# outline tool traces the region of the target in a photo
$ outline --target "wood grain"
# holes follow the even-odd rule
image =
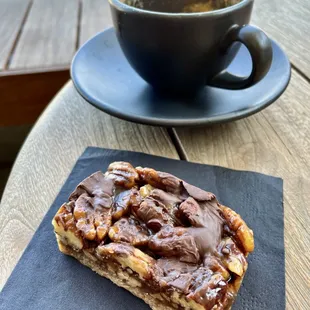
[[[0,0],[0,71],[4,69],[6,65],[8,60],[15,41],[22,25],[23,20],[30,2],[31,1],[25,0]]]
[[[310,27],[309,23],[310,9],[310,1],[308,0],[260,0],[256,0],[254,8],[252,22],[260,27],[265,31],[282,46],[288,55],[292,63],[310,79],[310,46],[309,33]]]
[[[0,106],[1,110],[0,117],[0,126],[13,126],[33,124],[47,105],[63,85],[69,80],[70,77],[69,68],[36,69],[17,71],[6,71],[0,72]]]
[[[309,236],[310,208],[309,204],[310,198],[310,120],[309,116],[310,112],[309,100],[310,86],[298,73],[293,72],[291,84],[283,96],[274,104],[262,112],[249,118],[232,123],[197,129],[178,129],[174,131],[187,159],[196,162],[225,166],[230,168],[255,171],[282,177],[284,182],[285,230],[287,309],[309,309],[310,299],[310,240]]]
[[[81,8],[82,8],[81,16],[80,31],[80,37],[79,44],[80,46],[86,42],[90,38],[97,33],[103,30],[108,27],[112,26],[112,20],[108,0],[82,0]]]
[[[25,23],[20,39],[17,44],[15,52],[12,57],[9,69],[20,69],[38,67],[60,66],[70,64],[73,55],[75,51],[76,45],[78,25],[78,13],[79,5],[78,0],[34,0],[28,17]]]
[[[59,93],[40,118],[27,139],[16,161],[2,198],[0,213],[0,289],[4,284],[22,253],[46,212],[55,198],[62,185],[68,176],[75,162],[87,146],[96,146],[137,151],[174,158],[179,158],[165,129],[133,124],[111,117],[88,104],[78,95],[70,83]]]

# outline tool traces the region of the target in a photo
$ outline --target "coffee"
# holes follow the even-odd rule
[[[182,12],[187,13],[207,12],[225,8],[232,5],[236,4],[242,1],[243,0],[206,0],[204,1],[199,1],[192,3],[186,4],[184,7]]]
[[[171,13],[192,13],[205,12],[212,11],[225,8],[241,2],[243,0],[169,0],[165,2],[170,2],[170,5],[162,5],[163,1],[159,0],[120,0],[126,4],[137,8],[146,10],[162,12]]]

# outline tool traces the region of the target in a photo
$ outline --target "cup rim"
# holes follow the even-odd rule
[[[179,17],[186,18],[195,17],[218,16],[224,15],[228,13],[232,12],[235,10],[243,7],[254,1],[255,0],[241,0],[240,2],[225,8],[220,9],[212,11],[203,12],[177,13],[171,13],[154,11],[146,10],[138,8],[128,5],[124,3],[119,0],[108,0],[111,6],[113,6],[122,11],[129,13],[136,13],[159,16],[164,17]]]

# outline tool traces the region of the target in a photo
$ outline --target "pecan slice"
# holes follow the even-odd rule
[[[128,214],[130,210],[129,210],[131,206],[137,206],[141,203],[141,199],[139,191],[135,188],[132,188],[132,189],[121,192],[114,198],[113,209],[112,214],[113,220],[117,220],[124,216]]]
[[[156,260],[144,253],[140,250],[128,244],[118,243],[111,243],[106,245],[100,246],[97,249],[97,256],[105,258],[111,258],[121,264],[123,268],[129,268],[134,271],[138,273],[141,279],[149,279],[153,277]]]
[[[137,172],[134,167],[130,164],[126,162],[114,162],[109,165],[108,170],[105,175],[110,179],[112,179],[115,185],[123,187],[128,189],[134,187],[139,179],[139,176]]]
[[[77,229],[81,232],[85,239],[89,240],[93,240],[102,241],[105,237],[111,225],[112,221],[112,212],[111,205],[107,207],[105,199],[103,201],[98,197],[89,197],[85,194],[82,194],[75,203],[74,212],[74,217],[77,223],[76,224]]]
[[[246,224],[242,219],[239,214],[229,208],[222,205],[220,206],[224,219],[226,220],[227,224],[231,230],[235,233],[235,237],[240,243],[245,251],[246,252],[252,252],[254,249],[254,241],[253,232]]]

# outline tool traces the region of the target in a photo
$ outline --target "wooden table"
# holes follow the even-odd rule
[[[42,115],[26,141],[18,157],[5,190],[0,209],[0,286],[2,287],[49,207],[53,201],[77,159],[87,145],[138,151],[174,158],[244,170],[251,170],[282,177],[284,181],[286,284],[287,309],[310,309],[310,242],[309,233],[310,211],[309,203],[310,199],[310,62],[309,54],[303,53],[310,48],[309,39],[310,21],[308,17],[310,10],[310,3],[306,0],[299,0],[292,6],[290,1],[286,0],[279,1],[259,0],[254,17],[254,22],[262,27],[285,48],[292,61],[293,69],[291,82],[285,94],[275,103],[263,111],[246,119],[227,124],[195,129],[167,129],[138,125],[117,119],[97,110],[80,98],[74,89],[71,82],[59,93]]]
[[[0,0],[0,105],[2,113],[0,115],[0,126],[16,126],[34,123],[39,115],[51,99],[69,78],[69,66],[75,51],[88,39],[96,33],[111,25],[111,19],[107,0]],[[18,87],[19,91],[15,92]]]

